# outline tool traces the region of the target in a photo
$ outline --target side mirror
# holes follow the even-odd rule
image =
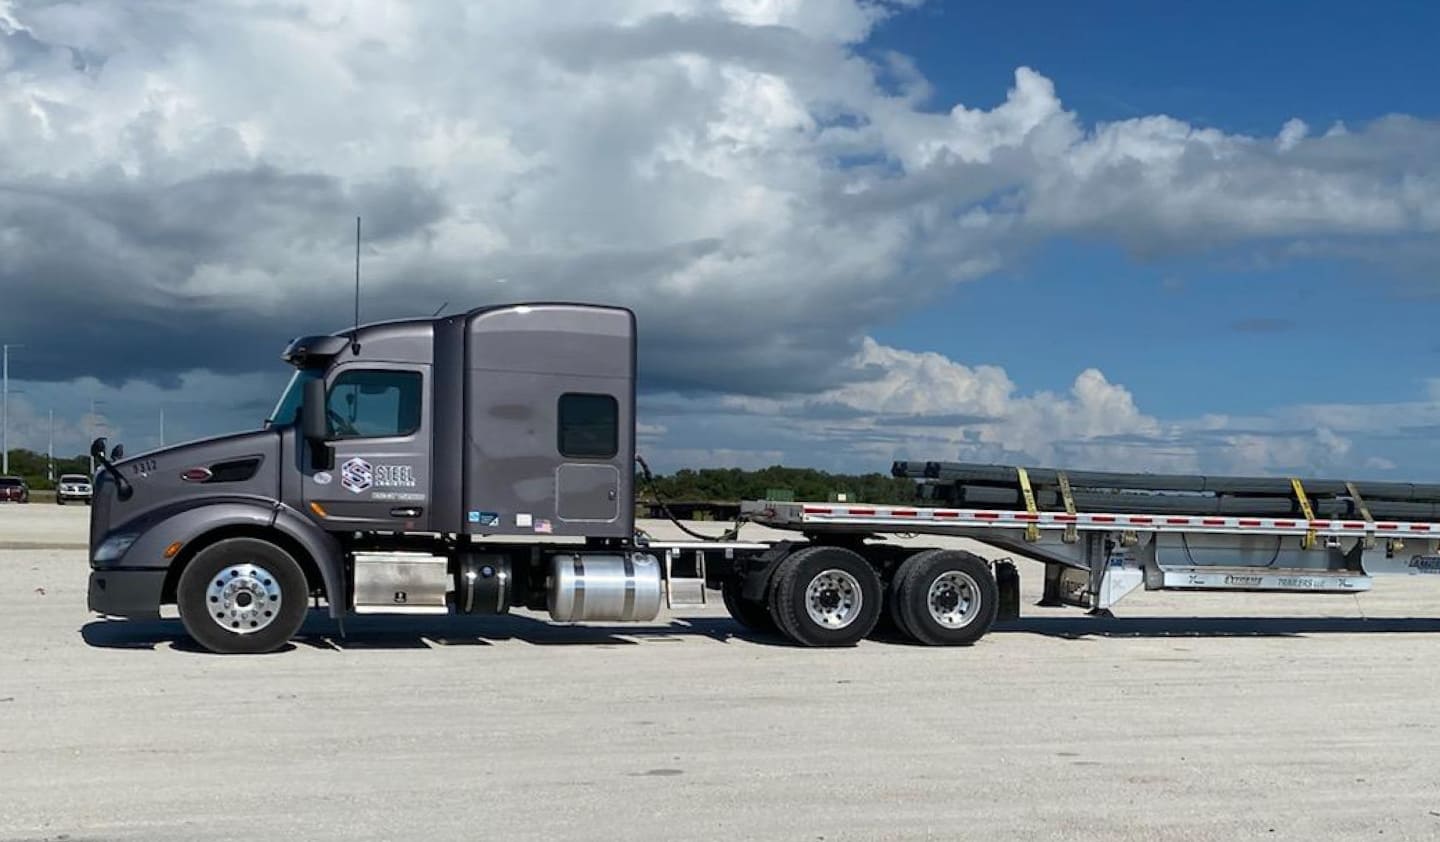
[[[124,457],[124,451],[123,444],[117,444],[112,450],[110,456],[111,461],[118,461]]]
[[[319,379],[305,381],[303,388],[301,411],[301,433],[310,448],[310,460],[314,470],[328,470],[333,468],[334,453],[328,442],[329,432],[326,414],[326,389],[324,381]]]
[[[94,440],[91,445],[90,454],[113,479],[117,487],[117,496],[119,500],[124,501],[130,499],[134,492],[134,488],[130,483],[115,467],[113,460],[121,458],[123,454],[123,447],[117,443],[111,458],[106,457],[106,440],[103,436]],[[97,481],[100,476],[98,470],[96,476],[92,477],[92,481]]]

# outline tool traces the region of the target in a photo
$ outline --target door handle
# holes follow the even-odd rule
[[[390,509],[390,516],[397,518],[418,518],[423,512],[423,508],[417,507],[399,507]]]

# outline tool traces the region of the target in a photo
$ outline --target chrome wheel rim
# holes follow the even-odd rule
[[[806,610],[811,620],[818,625],[830,629],[842,629],[853,623],[859,615],[863,602],[860,583],[853,575],[841,569],[828,569],[813,577],[805,591]]]
[[[972,576],[960,571],[948,571],[939,576],[932,582],[927,595],[927,605],[931,618],[940,625],[949,629],[957,629],[966,626],[978,616],[980,608],[979,585]]]
[[[207,587],[206,607],[211,620],[228,632],[241,635],[258,632],[269,626],[278,616],[282,603],[282,593],[276,577],[266,569],[251,562],[226,567],[213,576]]]

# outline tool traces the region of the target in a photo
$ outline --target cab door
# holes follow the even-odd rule
[[[302,484],[307,513],[329,530],[424,532],[429,530],[430,512],[431,371],[429,366],[356,361],[337,366],[326,375],[327,442],[335,454],[331,470],[306,469]],[[311,465],[307,455],[303,464]]]

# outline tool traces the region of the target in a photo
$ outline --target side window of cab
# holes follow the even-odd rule
[[[350,369],[340,374],[330,386],[325,410],[332,440],[401,437],[414,434],[420,427],[422,415],[422,374],[417,371],[366,369]]]

